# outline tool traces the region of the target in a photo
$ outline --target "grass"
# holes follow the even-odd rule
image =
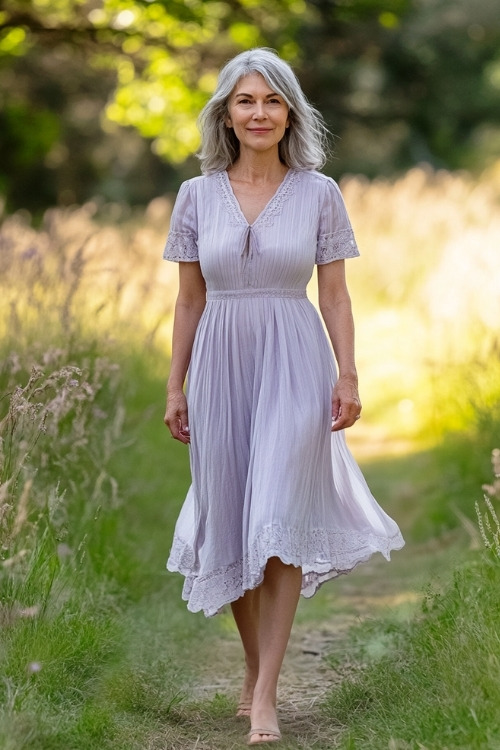
[[[37,230],[23,212],[5,219],[1,228],[0,328],[3,358],[0,367],[0,627],[0,746],[8,750],[164,750],[240,748],[244,730],[233,717],[240,666],[238,639],[228,616],[207,620],[187,613],[180,597],[182,581],[163,571],[173,527],[189,481],[186,449],[168,438],[162,419],[175,270],[159,260],[170,204],[159,199],[141,217],[122,206],[88,206],[48,212]],[[370,748],[495,748],[498,694],[491,680],[496,668],[498,566],[493,557],[463,552],[465,543],[481,543],[473,504],[490,475],[489,456],[496,444],[500,420],[496,296],[489,241],[498,228],[494,215],[499,186],[494,171],[476,185],[467,176],[414,170],[395,184],[349,179],[343,187],[364,254],[364,263],[352,267],[351,282],[357,315],[364,417],[352,442],[376,497],[399,522],[411,544],[389,568],[384,561],[359,569],[299,608],[295,648],[298,659],[308,650],[334,654],[314,671],[292,672],[285,686],[284,749],[349,747]],[[426,611],[419,611],[420,588],[435,569],[457,567],[455,580],[426,597]],[[319,712],[317,700],[309,709],[304,701],[315,675],[339,684]],[[466,712],[467,680],[477,691]],[[454,308],[457,289],[465,309]],[[392,601],[392,616],[386,617],[386,601]],[[469,240],[476,249],[471,266]]]
[[[77,556],[57,558],[55,574],[41,573],[48,560],[54,560],[54,540],[41,541],[49,545],[30,566],[39,578],[23,578],[16,591],[4,599],[10,619],[4,631],[1,668],[5,676],[0,744],[10,750],[21,748],[159,748],[233,748],[241,746],[242,727],[233,718],[236,692],[223,684],[200,696],[196,688],[208,670],[217,683],[222,651],[236,639],[223,617],[210,620],[188,614],[180,600],[180,579],[162,572],[172,527],[189,481],[184,447],[170,442],[162,422],[163,384],[145,358],[122,358],[119,370],[127,375],[118,389],[127,415],[107,464],[107,472],[118,481],[118,502],[96,516],[87,510],[80,529],[70,531],[75,542],[87,536]],[[347,676],[355,669],[358,681],[362,671],[352,663],[357,654],[362,665],[368,655],[386,655],[387,648],[406,649],[419,660],[422,656],[413,643],[415,606],[401,609],[396,622],[384,622],[384,607],[378,609],[373,600],[363,608],[362,620],[375,612],[375,621],[340,643],[342,663],[348,657]],[[377,466],[376,461],[366,467],[375,490],[391,489],[385,507],[409,521],[410,514],[403,504],[405,482],[417,494],[429,479],[429,467],[439,476],[439,461],[434,466],[429,452],[425,472],[420,462],[398,456]],[[300,608],[298,627],[303,621],[309,632],[315,623],[326,623],[351,606],[352,588],[369,602],[375,580],[378,591],[383,591],[382,581],[394,571],[382,560],[378,576],[362,570],[340,582],[340,591],[347,591],[340,602],[338,587]],[[285,748],[331,748],[338,745],[348,726],[352,733],[351,709],[342,715],[337,698],[323,714],[312,713],[309,722],[285,724]],[[26,617],[16,613],[13,602],[23,609],[44,601],[44,609]],[[404,559],[403,586],[408,587],[415,562]],[[354,735],[355,747],[378,747]],[[424,631],[421,642],[434,649],[429,631]],[[389,704],[394,697],[392,686],[382,698]],[[380,674],[381,664],[378,659],[372,674]],[[427,564],[436,555],[429,545]],[[366,716],[360,709],[359,720],[364,727]],[[435,546],[442,556],[444,539]],[[371,690],[370,686],[358,686],[352,691]],[[443,730],[435,723],[435,737]],[[104,490],[111,498],[111,483]],[[475,581],[484,575],[479,567]],[[382,677],[375,691],[383,689]],[[389,737],[407,737],[393,732]],[[57,475],[62,488],[63,475]]]
[[[349,632],[349,650],[356,666],[343,682],[329,694],[323,705],[324,715],[346,728],[338,747],[347,750],[369,747],[378,750],[389,748],[396,750],[488,750],[500,747],[500,684],[498,680],[500,628],[500,550],[498,544],[499,525],[495,505],[500,498],[499,472],[499,449],[492,452],[493,482],[484,485],[484,505],[476,503],[482,537],[487,549],[466,553],[455,567],[451,580],[428,586],[421,605],[409,618],[400,618],[398,610],[377,619],[367,619]],[[337,668],[336,660],[332,659],[332,667]]]
[[[500,619],[500,565],[498,559],[483,555],[457,569],[451,585],[442,592],[431,592],[426,596],[421,613],[406,624],[384,620],[369,622],[351,634],[361,667],[359,673],[346,679],[329,697],[324,706],[326,715],[347,729],[339,746],[350,750],[369,748],[376,750],[396,749],[457,750],[487,750],[500,747],[500,685],[498,679],[498,650]]]
[[[40,506],[29,510],[22,535],[22,547],[30,550],[17,560],[17,547],[12,547],[1,572],[3,635],[1,654],[2,665],[0,745],[6,748],[80,748],[141,747],[154,728],[158,730],[171,720],[176,725],[175,708],[184,699],[189,682],[188,655],[202,630],[208,638],[209,631],[198,618],[186,617],[177,580],[163,572],[173,520],[188,479],[185,455],[183,472],[179,472],[180,451],[166,451],[166,433],[161,421],[162,384],[148,378],[147,367],[131,361],[130,372],[140,377],[141,393],[136,392],[136,378],[130,378],[130,388],[123,392],[131,418],[113,436],[115,454],[107,460],[108,482],[97,482],[103,471],[96,459],[105,453],[102,442],[80,454],[75,476],[74,455],[66,462],[59,457],[57,481],[61,494],[72,488],[72,497],[56,527],[46,516],[42,500],[50,491],[52,474],[35,476],[36,493],[30,500],[40,499]],[[33,463],[52,448],[43,432],[33,441],[38,452],[29,456]],[[107,395],[117,410],[116,392],[109,387]],[[25,457],[23,470],[29,470],[28,461]],[[88,437],[96,439],[89,426]]]

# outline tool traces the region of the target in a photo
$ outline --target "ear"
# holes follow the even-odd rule
[[[232,123],[231,119],[229,115],[228,115],[224,118],[224,122],[227,128],[232,128]]]

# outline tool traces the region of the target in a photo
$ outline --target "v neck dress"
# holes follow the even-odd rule
[[[268,558],[275,557],[302,570],[302,595],[310,598],[322,583],[350,570],[377,551],[389,559],[390,551],[405,545],[397,525],[376,502],[346,444],[343,431],[331,433],[331,395],[337,377],[333,353],[317,311],[305,294],[315,263],[322,264],[360,255],[337,183],[319,172],[291,170],[258,218],[250,225],[243,215],[225,170],[183,182],[173,210],[164,258],[179,262],[199,262],[207,290],[207,301],[196,332],[187,379],[187,393],[190,435],[190,462],[192,482],[179,516],[167,568],[185,575],[183,594],[189,610],[211,616],[261,583]]]

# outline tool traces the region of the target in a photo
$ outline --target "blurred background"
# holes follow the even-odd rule
[[[265,3],[252,0],[3,0],[0,18],[0,188],[10,210],[21,207],[37,211],[54,204],[71,205],[96,197],[142,205],[155,197],[178,187],[180,180],[197,173],[199,167],[193,156],[199,142],[195,119],[213,89],[220,65],[240,50],[263,45],[273,47],[295,67],[307,96],[323,113],[335,138],[335,153],[326,170],[331,176],[358,172],[369,177],[394,176],[422,161],[437,169],[466,169],[477,175],[499,156],[500,148],[500,26],[497,0],[269,0]]]

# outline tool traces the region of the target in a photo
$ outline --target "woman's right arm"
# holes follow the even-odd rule
[[[199,262],[180,262],[179,267],[179,291],[175,307],[173,332],[171,365],[167,388],[167,403],[164,421],[174,438],[186,444],[190,442],[187,403],[183,387],[189,364],[196,330],[206,302],[206,287]]]

